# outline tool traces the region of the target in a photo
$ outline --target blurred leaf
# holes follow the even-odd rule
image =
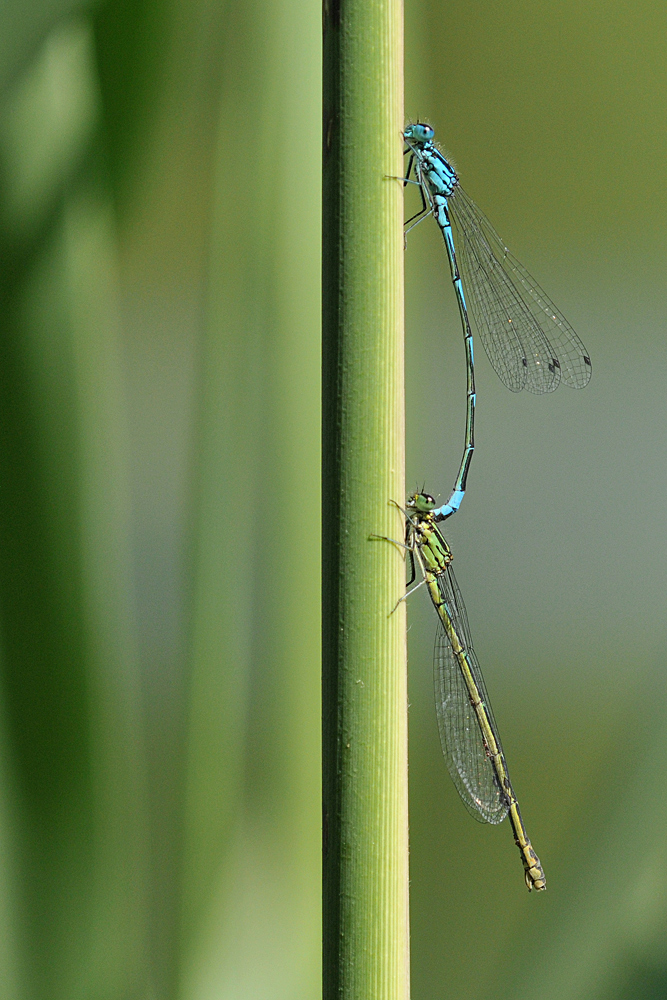
[[[3,364],[0,386],[2,493],[0,580],[2,607],[2,677],[13,861],[9,894],[17,952],[10,962],[21,982],[20,995],[39,997],[115,996],[145,988],[146,974],[142,909],[145,878],[145,848],[139,786],[137,677],[132,622],[124,447],[112,233],[107,202],[93,169],[82,170],[81,154],[90,138],[96,92],[91,71],[90,33],[84,23],[70,22],[48,39],[3,111],[1,141],[5,165],[16,166],[4,215],[12,224],[2,234],[5,249],[1,291]]]

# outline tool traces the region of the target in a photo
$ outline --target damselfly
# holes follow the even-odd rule
[[[497,824],[509,815],[515,841],[520,851],[528,889],[545,890],[546,881],[539,859],[529,840],[510,779],[504,754],[479,663],[473,647],[466,610],[452,567],[452,553],[436,523],[444,518],[436,511],[434,497],[422,492],[410,496],[403,512],[406,519],[405,548],[410,558],[412,571],[408,586],[415,581],[415,560],[419,564],[423,579],[417,586],[426,585],[439,619],[435,645],[434,674],[436,711],[442,748],[451,777],[467,809],[478,821]]]
[[[574,388],[583,388],[591,378],[591,358],[571,325],[520,263],[508,250],[488,220],[461,187],[456,172],[434,144],[434,129],[425,123],[409,124],[403,133],[409,160],[404,183],[417,184],[421,195],[422,209],[406,222],[406,233],[429,215],[433,216],[443,235],[463,326],[467,364],[467,411],[465,448],[453,492],[447,504],[439,510],[446,516],[457,510],[463,498],[474,445],[475,384],[472,336],[467,307],[469,301],[477,330],[493,367],[506,386],[513,391],[528,390],[537,394],[553,391],[562,382]]]

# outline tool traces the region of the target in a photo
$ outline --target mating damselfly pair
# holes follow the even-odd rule
[[[438,616],[434,663],[436,711],[442,748],[452,779],[467,809],[481,822],[500,823],[508,814],[521,855],[528,889],[546,889],[544,871],[528,837],[509,775],[497,728],[473,645],[465,606],[453,572],[451,551],[437,525],[460,509],[474,448],[475,386],[473,340],[467,305],[469,301],[474,321],[494,370],[512,391],[552,392],[561,382],[578,389],[588,384],[592,371],[590,357],[571,325],[506,247],[487,219],[461,188],[456,173],[434,143],[434,131],[428,124],[419,123],[406,126],[404,137],[409,161],[404,182],[418,185],[423,208],[406,222],[406,232],[432,214],[443,235],[463,327],[467,372],[466,444],[452,493],[447,503],[437,509],[435,500],[423,491],[412,495],[402,511],[406,520],[404,546],[413,568],[408,586],[415,581],[415,560],[423,573],[419,587],[425,584]]]

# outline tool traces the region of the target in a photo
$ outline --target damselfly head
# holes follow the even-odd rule
[[[427,513],[433,510],[437,504],[435,500],[431,495],[421,492],[410,496],[407,501],[407,508],[422,513]]]
[[[434,130],[429,124],[419,123],[411,123],[406,126],[403,133],[406,141],[412,142],[423,143],[432,141],[434,137]]]

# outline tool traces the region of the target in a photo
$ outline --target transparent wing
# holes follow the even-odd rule
[[[461,187],[457,186],[448,201],[451,216],[457,235],[457,253],[464,290],[487,354],[496,372],[507,387],[516,392],[524,388],[536,393],[554,391],[561,381],[574,388],[583,388],[590,380],[592,369],[587,351],[571,325],[526,270],[507,249],[489,221]]]
[[[467,686],[443,624],[439,622],[435,643],[434,662],[434,677],[436,712],[442,749],[450,775],[467,809],[478,821],[498,824],[504,819],[508,811],[507,803],[498,783],[493,765],[488,755],[476,713],[472,706]],[[480,668],[471,643],[466,611],[453,573],[450,567],[437,578],[444,605],[440,610],[451,622],[467,657],[477,687],[484,703],[499,749],[500,742]]]

